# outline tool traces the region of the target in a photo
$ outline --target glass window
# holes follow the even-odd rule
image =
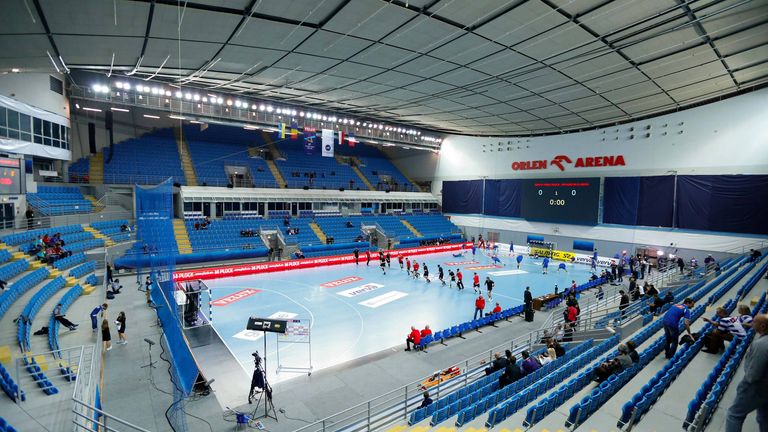
[[[23,132],[31,132],[31,117],[28,115],[19,113],[19,130]]]
[[[33,134],[38,135],[42,136],[42,120],[34,117],[33,122]]]
[[[7,126],[6,115],[6,108],[2,107],[0,107],[0,126]]]
[[[186,212],[193,211],[193,203],[189,202],[185,202],[184,205],[184,211]]]
[[[16,111],[8,110],[8,128],[10,129],[14,129],[18,130],[19,128],[19,115]]]
[[[30,133],[26,132],[22,132],[20,135],[20,139],[23,141],[30,142],[32,142],[32,136]]]
[[[19,139],[19,133],[17,130],[9,129],[8,130],[8,137],[14,139]]]
[[[47,146],[52,146],[52,141],[50,137],[44,137],[44,141],[43,144]]]
[[[7,135],[7,128],[3,127],[0,127],[0,137],[6,137]]]
[[[52,133],[51,135],[53,139],[58,140],[60,137],[60,132],[59,125],[55,124],[52,124]]]
[[[51,123],[47,121],[43,121],[43,136],[48,137],[52,136],[51,135]]]
[[[43,137],[39,135],[35,135],[34,138],[34,143],[37,144],[43,144]]]

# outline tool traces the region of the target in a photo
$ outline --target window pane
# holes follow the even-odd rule
[[[19,133],[17,130],[13,130],[9,129],[8,132],[8,137],[14,139],[19,139]]]
[[[7,129],[4,127],[0,127],[0,137],[6,137],[7,135]]]
[[[6,108],[2,107],[0,107],[0,126],[5,126],[7,125],[6,116]]]
[[[42,120],[37,118],[33,118],[34,134],[36,135],[42,135]]]
[[[31,117],[28,115],[19,113],[19,120],[20,124],[19,125],[19,129],[24,132],[31,132]]]
[[[35,135],[34,138],[34,143],[43,145],[43,137],[38,135]]]
[[[52,136],[51,135],[50,128],[51,130],[51,123],[47,121],[43,121],[43,136],[48,137]]]
[[[20,139],[23,141],[32,142],[32,136],[31,134],[26,132],[22,132],[20,136]]]
[[[68,136],[67,131],[68,133],[68,129],[66,126],[62,125],[60,125],[60,139],[63,141],[68,141]]]
[[[44,142],[43,144],[47,146],[52,146],[52,142],[51,138],[47,137],[44,138]]]
[[[52,138],[57,139],[61,138],[60,137],[60,132],[59,125],[55,124],[52,124],[52,135],[51,133]]]
[[[19,115],[18,113],[14,111],[8,110],[8,125],[9,129],[18,129],[19,127]]]

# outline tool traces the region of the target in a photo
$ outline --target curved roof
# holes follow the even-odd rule
[[[496,136],[565,131],[610,124],[682,107],[768,83],[768,0],[218,0],[32,0],[6,2],[0,23],[0,69],[50,70],[54,61],[60,68],[96,70],[143,77],[338,111],[445,132]]]

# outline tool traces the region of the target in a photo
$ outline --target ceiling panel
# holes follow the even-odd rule
[[[371,45],[371,41],[350,36],[333,33],[326,31],[318,31],[313,34],[298,47],[296,49],[297,52],[322,57],[329,57],[341,60],[351,57]]]
[[[279,50],[290,50],[294,48],[311,34],[315,31],[306,27],[279,22],[256,18],[250,18],[244,27],[232,37],[231,43],[248,46],[261,47]]]
[[[761,80],[768,77],[768,67],[767,69],[763,63],[762,65],[758,65],[737,71],[734,72],[734,75],[739,83],[742,84],[749,83]]]
[[[675,54],[641,65],[640,69],[650,77],[654,78],[668,75],[681,70],[686,70],[699,65],[719,60],[709,45],[703,45],[680,53]]]
[[[465,2],[459,1],[444,0],[429,8],[428,12],[431,14],[436,14],[468,27],[487,20],[503,12],[521,1],[497,0],[487,0],[475,2],[468,8]]]
[[[544,32],[548,29],[567,22],[565,18],[539,0],[528,0],[512,10],[480,27],[475,32],[503,45],[512,46]]]
[[[164,68],[173,68],[180,67],[188,69],[197,69],[201,67],[211,59],[222,45],[217,43],[195,42],[182,41],[181,43],[174,40],[150,38],[148,41],[146,52],[141,64],[148,67],[153,66],[159,66],[165,62]],[[140,54],[140,46],[135,55]]]
[[[677,88],[694,83],[717,77],[723,76],[728,74],[722,63],[718,61],[714,61],[709,63],[661,77],[655,79],[655,82],[661,87],[666,90]]]
[[[643,19],[651,17],[665,10],[673,8],[676,5],[670,0],[645,0],[641,1],[633,0],[616,0],[587,14],[580,18],[581,22],[591,29],[602,35],[622,29]]]
[[[757,23],[765,22],[768,18],[768,3],[764,1],[757,1],[745,2],[738,0],[726,0],[722,2],[702,9],[696,15],[702,17],[707,17],[701,21],[703,27],[712,37],[716,37],[731,33],[752,26]],[[727,10],[724,14],[719,12]]]
[[[467,33],[450,43],[432,51],[430,55],[450,62],[464,65],[487,57],[493,54],[505,50],[503,46],[486,40],[476,35]]]
[[[324,29],[341,33],[374,40],[380,39],[416,16],[415,12],[390,3],[376,0],[357,0],[350,2],[329,21],[325,24]]]
[[[318,23],[323,20],[345,0],[326,0],[318,2],[317,0],[258,0],[256,9],[253,11],[260,14],[271,15],[277,17],[289,17],[297,21],[301,21],[309,23]],[[245,5],[242,5],[243,0],[230,0],[236,5],[240,4],[239,8],[244,9],[252,0],[245,1]]]
[[[430,51],[445,43],[462,36],[465,32],[448,24],[426,16],[421,15],[410,21],[400,28],[393,31],[390,35],[383,39],[384,43],[410,50],[425,53]]]
[[[574,52],[576,49],[593,42],[595,38],[576,24],[572,23],[565,23],[527,41],[515,46],[516,51],[538,60],[542,60],[553,57],[567,55],[571,53],[579,56],[580,52]]]
[[[410,52],[393,46],[377,44],[368,48],[356,55],[351,60],[356,62],[385,68],[393,68],[398,65],[409,59],[409,56],[413,57]]]
[[[763,44],[768,43],[768,23],[727,36],[719,39],[713,42],[722,55],[728,55],[740,52]]]
[[[189,8],[159,4],[155,6],[150,35],[152,37],[158,38],[179,39],[200,41],[225,42],[230,36],[242,17],[236,15],[206,11],[194,8]],[[179,22],[182,23],[179,29]]]
[[[240,74],[246,72],[251,74],[270,66],[276,61],[286,54],[282,51],[231,45],[226,45],[219,55],[221,59],[213,68],[217,71],[222,71]]]
[[[691,84],[674,89],[668,91],[669,95],[678,102],[683,102],[688,100],[697,99],[702,95],[719,92],[726,90],[733,90],[735,86],[733,81],[729,75],[723,75],[692,84]]]
[[[41,4],[46,12],[46,20],[52,33],[71,33],[70,29],[78,29],[77,34],[102,35],[115,35],[143,37],[145,33],[149,11],[149,4],[136,2],[122,2],[116,3],[98,0],[42,0]],[[11,1],[6,3],[13,4],[22,4],[22,2]],[[105,19],[94,19],[94,17],[105,17]],[[3,21],[0,17],[0,26]]]
[[[651,95],[641,98],[635,99],[618,105],[625,111],[631,114],[642,115],[650,110],[657,109],[662,106],[662,109],[670,109],[675,107],[676,105],[670,97],[662,93]]]
[[[103,62],[111,63],[113,53],[114,55],[114,65],[135,65],[139,57],[144,38],[119,38],[99,36],[64,36],[60,35],[56,37],[56,42],[62,56],[68,64],[89,64],[94,57],[101,57]],[[88,47],[88,50],[83,50],[84,45]]]
[[[726,62],[731,69],[738,69],[762,62],[768,57],[768,43],[742,52],[731,56],[726,57]]]

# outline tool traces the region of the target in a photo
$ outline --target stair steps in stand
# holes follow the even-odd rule
[[[180,219],[174,219],[173,221],[174,233],[178,248],[180,254],[190,254],[193,252],[184,220]]]
[[[102,152],[98,152],[90,157],[89,167],[89,182],[93,184],[103,184],[104,180],[104,161]]]
[[[360,170],[357,165],[349,165],[352,169],[364,184],[368,187],[369,190],[376,190],[372,184],[370,182]],[[357,160],[359,164],[359,159],[355,158],[353,159],[357,159]]]
[[[93,211],[94,213],[98,213],[104,210],[105,207],[102,203],[101,204],[97,198],[91,195],[84,195],[84,198],[90,202],[91,202]]]
[[[197,176],[196,175],[190,153],[189,147],[182,133],[182,129],[178,127],[174,127],[174,133],[180,158],[182,170],[184,174],[187,186],[198,186]]]
[[[408,221],[404,220],[401,219],[402,224],[406,226],[416,237],[422,237],[423,235],[414,227]]]
[[[106,247],[114,246],[115,244],[113,240],[103,234],[98,230],[90,226],[84,226],[83,230],[92,234],[96,239],[100,239],[104,240],[104,243]]]
[[[309,225],[312,230],[316,235],[321,242],[322,244],[326,244],[326,236],[325,234],[319,226],[315,222],[311,222]]]

